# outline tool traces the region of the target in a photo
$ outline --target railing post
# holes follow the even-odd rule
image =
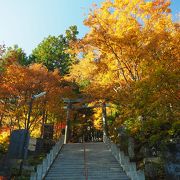
[[[142,170],[138,170],[140,171],[137,171],[137,173],[139,180],[145,180],[145,176],[143,171]]]
[[[47,159],[46,157],[43,161],[43,174],[42,172],[43,176],[44,177],[47,171],[47,169],[48,165],[47,167],[48,163]]]
[[[64,140],[64,136],[62,136],[58,142],[56,144],[51,150],[49,154],[48,153],[46,157],[43,161],[42,164],[37,166],[37,170],[36,172],[32,172],[30,178],[30,180],[42,180],[45,176],[50,167],[57,155],[61,148],[62,148]]]
[[[103,140],[106,145],[107,145],[110,150],[111,148],[111,151],[114,156],[121,165],[123,169],[130,178],[132,180],[145,180],[145,178],[144,171],[141,170],[137,171],[136,168],[136,163],[134,162],[130,162],[130,161],[129,157],[125,155],[123,151],[120,151],[120,150],[116,144],[112,143],[110,139],[105,136],[104,136]]]
[[[50,160],[50,154],[47,155],[48,164],[48,168],[49,168],[51,163]]]
[[[30,178],[30,180],[37,180],[37,176],[36,178],[37,173],[36,172],[32,172]]]
[[[42,171],[42,165],[38,165],[37,168],[37,180],[41,180],[42,178],[42,173],[43,169]]]

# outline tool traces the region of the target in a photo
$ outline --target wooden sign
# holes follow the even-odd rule
[[[44,124],[43,127],[43,139],[53,139],[54,128],[54,124]]]

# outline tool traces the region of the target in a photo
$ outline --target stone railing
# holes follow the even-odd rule
[[[130,161],[129,157],[125,155],[123,151],[121,151],[117,145],[113,143],[110,139],[105,136],[103,138],[104,143],[108,146],[109,150],[110,148],[113,155],[120,164],[125,172],[126,172],[127,176],[132,180],[145,180],[145,178],[144,171],[140,170],[137,170],[136,167],[136,163],[134,162],[130,162]]]
[[[48,153],[45,159],[44,157],[42,164],[41,164],[37,166],[37,170],[36,172],[32,172],[30,178],[30,180],[40,180],[44,179],[45,176],[52,164],[62,147],[64,143],[64,137],[63,135],[60,139],[50,151],[49,154]]]

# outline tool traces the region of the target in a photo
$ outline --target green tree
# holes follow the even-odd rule
[[[5,64],[8,64],[17,63],[23,66],[25,66],[29,64],[29,60],[27,55],[26,54],[23,50],[23,49],[18,47],[18,45],[14,45],[13,47],[8,47],[5,52],[3,58],[3,62],[4,60]]]
[[[69,67],[71,64],[73,57],[73,56],[66,52],[69,48],[69,43],[72,41],[76,40],[76,37],[78,33],[77,28],[76,26],[72,26],[67,30],[66,31],[65,36],[61,35],[57,36],[49,36],[42,41],[33,51],[31,56],[31,60],[35,62],[42,63],[49,69],[47,70],[53,71],[54,69],[58,69],[61,75],[67,74],[69,71]]]
[[[5,45],[0,45],[0,76],[1,74],[4,70],[5,66],[5,62],[3,58],[3,56],[5,52]]]

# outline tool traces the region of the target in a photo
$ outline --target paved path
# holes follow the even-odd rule
[[[74,144],[67,144],[63,146],[63,148],[50,169],[45,179],[46,180],[129,180],[129,179],[123,171],[122,169],[104,143],[86,143],[84,144],[80,143],[76,143]]]

